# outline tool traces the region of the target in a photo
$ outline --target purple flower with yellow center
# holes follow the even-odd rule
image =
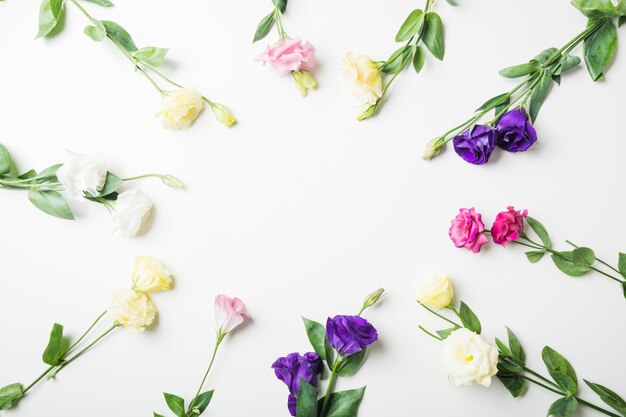
[[[456,136],[453,140],[454,151],[465,161],[477,165],[482,165],[488,161],[496,145],[496,131],[493,127],[486,125],[477,125]]]
[[[285,357],[280,357],[273,363],[272,367],[277,378],[285,383],[289,389],[288,404],[288,408],[292,416],[296,416],[296,399],[300,385],[300,380],[305,381],[315,387],[317,387],[317,376],[322,370],[322,362],[319,356],[311,351],[302,355],[293,352]]]
[[[526,112],[523,108],[516,108],[503,115],[499,121],[497,127],[498,131],[497,136],[497,145],[504,150],[511,152],[520,152],[525,151],[531,147],[537,140],[537,135],[536,131],[532,125]]]
[[[360,351],[377,340],[378,336],[376,329],[365,319],[359,316],[353,316],[339,315],[332,318],[328,318],[326,325],[326,336],[332,347],[336,350],[343,356],[351,355]]]

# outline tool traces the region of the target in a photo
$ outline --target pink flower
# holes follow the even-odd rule
[[[306,42],[298,38],[294,39],[281,40],[272,46],[268,46],[266,50],[255,58],[256,61],[260,61],[264,64],[269,63],[282,75],[286,75],[293,71],[307,70],[308,71],[313,69],[316,63],[315,52],[315,48],[307,41]]]
[[[220,334],[224,335],[230,332],[244,322],[245,319],[250,317],[243,302],[237,298],[231,298],[225,295],[216,296],[214,305],[216,326]]]
[[[459,248],[464,247],[474,253],[478,253],[482,247],[488,240],[484,233],[484,223],[482,222],[480,213],[476,213],[474,208],[461,208],[458,215],[451,221],[451,226],[449,230],[449,235],[455,246]]]
[[[496,217],[491,229],[492,238],[495,243],[505,246],[509,242],[517,239],[523,231],[524,223],[524,218],[527,216],[528,210],[518,211],[514,210],[514,207],[510,206],[506,208],[509,211],[500,212]]]

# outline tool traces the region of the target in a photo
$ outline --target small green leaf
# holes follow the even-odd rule
[[[155,412],[153,412],[153,417],[166,417],[162,415]]]
[[[540,64],[544,64],[558,52],[558,48],[549,48],[541,52],[530,61],[535,61],[539,63]]]
[[[61,194],[56,191],[46,190],[38,191],[32,188],[27,195],[32,204],[44,212],[50,215],[64,219],[74,220],[74,217],[67,203]]]
[[[36,175],[37,177],[37,172],[33,169],[32,169],[25,172],[18,176],[19,179],[30,179],[35,177]]]
[[[300,383],[296,401],[296,417],[317,417],[317,407],[318,403],[317,398],[317,389],[309,383],[301,378],[300,379]]]
[[[446,0],[449,5],[454,6],[458,6],[458,2],[455,0]]]
[[[10,154],[6,147],[0,143],[0,176],[10,173],[14,165],[14,163]]]
[[[258,25],[254,36],[253,43],[258,41],[262,39],[268,35],[274,24],[275,20],[275,14],[273,10],[272,12],[263,18]]]
[[[570,396],[566,396],[555,401],[550,407],[547,415],[549,417],[553,416],[558,417],[567,417],[574,413],[578,407],[578,402],[574,397]]]
[[[424,50],[421,46],[417,46],[415,50],[415,51],[413,59],[413,66],[417,74],[418,73],[422,70],[422,69],[425,63],[426,54],[425,54]]]
[[[555,73],[557,76],[565,73],[571,70],[577,66],[581,63],[581,59],[576,56],[568,55],[563,57],[560,62],[558,67]]]
[[[11,409],[14,405],[15,401],[22,397],[23,393],[23,388],[22,384],[18,383],[13,383],[0,388],[0,410]]]
[[[365,387],[357,389],[337,392],[331,394],[329,402],[328,411],[325,417],[357,417],[358,409],[363,397],[365,391]]]
[[[526,356],[522,346],[517,337],[511,329],[507,327],[507,333],[512,356],[516,359],[523,364],[525,364]]]
[[[477,109],[474,111],[477,112],[488,111],[498,106],[510,102],[510,97],[509,93],[505,93],[494,97],[488,100]]]
[[[498,378],[511,394],[515,398],[522,396],[527,390],[527,385],[525,380],[521,377],[517,375],[502,375],[498,374],[497,376]]]
[[[450,336],[451,333],[459,329],[459,327],[455,327],[457,326],[446,329],[438,330],[435,332],[443,339],[445,339]]]
[[[57,25],[60,19],[64,9],[64,0],[42,0],[39,15],[39,30],[37,36],[37,38],[48,36]]]
[[[609,389],[599,384],[593,383],[589,381],[585,380],[584,381],[600,398],[603,402],[624,416],[626,416],[626,401],[616,393]]]
[[[612,4],[611,0],[572,0],[571,4],[578,9],[587,17],[595,19],[605,17],[615,17],[617,12],[614,5]]]
[[[542,351],[542,358],[550,374],[559,387],[560,387],[568,394],[572,395],[576,394],[578,387],[576,372],[567,360],[560,354],[551,348],[547,346]]]
[[[54,366],[58,365],[61,358],[63,354],[63,326],[60,324],[54,322],[50,335],[48,344],[42,356],[43,363]]]
[[[57,169],[58,170],[63,164],[55,164],[45,169],[39,173],[39,175],[40,177],[45,175],[56,176]]]
[[[99,42],[103,40],[106,36],[107,32],[104,26],[101,21],[96,21],[96,25],[89,25],[84,28],[84,33],[93,40]]]
[[[405,68],[412,58],[412,54],[415,49],[415,45],[409,45],[402,47],[393,52],[389,58],[382,67],[381,70],[384,73],[393,74],[398,73]]]
[[[548,95],[552,86],[553,81],[551,73],[548,71],[544,71],[540,76],[538,83],[534,86],[530,94],[529,114],[533,122],[535,121],[538,115],[540,110]]]
[[[408,16],[401,26],[395,38],[396,42],[403,42],[408,40],[414,36],[422,30],[424,24],[425,18],[423,11],[420,9],[414,9]]]
[[[121,185],[123,181],[120,177],[110,172],[107,172],[105,183],[101,191],[100,192],[99,196],[105,197],[117,191]]]
[[[578,266],[573,263],[571,251],[564,251],[562,252],[557,252],[551,256],[552,260],[559,270],[568,275],[574,277],[578,277],[582,276],[588,272],[590,268],[587,266]]]
[[[102,23],[106,30],[107,34],[114,42],[118,44],[122,47],[127,51],[132,53],[138,50],[138,49],[132,38],[128,32],[120,25],[116,23],[111,21],[103,20]]]
[[[607,19],[597,31],[585,40],[584,45],[584,56],[588,71],[594,81],[600,80],[604,77],[604,73],[611,64],[615,57],[617,50],[617,33],[615,25],[612,20]],[[596,24],[590,20],[589,25]]]
[[[272,2],[279,10],[281,14],[285,13],[287,5],[287,0],[272,0]]]
[[[468,329],[478,334],[482,333],[481,332],[481,324],[478,318],[470,308],[463,302],[461,303],[459,314],[463,325]]]
[[[184,417],[185,415],[184,403],[184,399],[180,397],[173,394],[164,393],[164,397],[167,404],[171,411],[178,417]]]
[[[194,416],[198,416],[202,414],[206,409],[210,403],[215,390],[210,390],[200,394],[191,401],[188,408],[188,413],[190,417]]]
[[[618,264],[618,269],[621,275],[626,278],[626,254],[621,252],[619,253]]]
[[[364,349],[360,351],[353,354],[342,359],[338,369],[337,374],[342,377],[352,376],[356,373],[362,364],[365,358],[366,350]]]
[[[572,261],[574,266],[582,268],[587,268],[593,265],[596,260],[595,254],[593,250],[589,248],[584,247],[580,247],[572,250]]]
[[[541,260],[545,254],[547,252],[543,251],[529,251],[525,253],[527,257],[527,258],[531,263],[535,263]]]
[[[442,21],[439,15],[434,12],[426,13],[425,21],[425,25],[422,38],[424,43],[431,53],[439,60],[443,60],[445,53],[444,30]]]
[[[539,221],[529,216],[526,217],[526,221],[531,228],[537,235],[541,240],[545,248],[551,248],[551,242],[547,231],[543,225]]]
[[[538,70],[541,65],[536,61],[531,61],[528,63],[508,67],[500,71],[499,74],[507,78],[516,78],[528,75]]]
[[[511,362],[507,362],[503,361],[499,363],[498,364],[498,369],[504,373],[505,372],[511,374],[517,374],[523,372],[523,368],[521,365]]]
[[[307,336],[314,350],[322,359],[326,360],[326,354],[324,342],[326,338],[324,326],[318,322],[302,317],[307,335]]]
[[[499,338],[495,338],[496,345],[498,348],[502,357],[510,357],[511,355],[511,351],[509,347],[505,344]]]
[[[164,61],[168,52],[168,48],[150,47],[144,47],[135,52],[134,57],[140,61],[156,67],[160,66]]]
[[[113,3],[111,1],[107,0],[83,0],[105,7],[109,7],[113,6]]]

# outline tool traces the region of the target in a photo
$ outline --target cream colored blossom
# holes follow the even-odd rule
[[[168,129],[182,129],[190,127],[198,117],[204,106],[203,96],[194,89],[182,88],[175,91],[166,93],[163,97],[160,106],[155,114],[161,118],[163,126]]]
[[[146,293],[160,291],[166,291],[172,288],[171,287],[173,282],[172,274],[163,266],[159,260],[151,256],[138,256],[136,259],[133,274],[133,290]]]
[[[491,383],[491,378],[497,373],[498,353],[497,349],[487,343],[477,334],[465,328],[460,328],[449,335],[443,342],[442,360],[444,368],[451,380],[456,386],[460,386],[478,384],[489,387]]]
[[[148,295],[144,293],[135,291],[131,289],[116,289],[113,292],[107,311],[113,320],[127,329],[134,332],[142,331],[152,323],[157,314],[156,308]]]
[[[447,275],[436,275],[424,283],[420,289],[418,295],[418,302],[432,308],[441,309],[445,308],[451,305],[454,297],[454,291],[453,286]]]
[[[382,77],[380,69],[376,62],[364,55],[347,53],[342,62],[342,69],[345,80],[353,96],[364,103],[375,104],[382,94]]]

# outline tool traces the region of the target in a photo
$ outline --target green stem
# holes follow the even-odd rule
[[[148,173],[150,174],[144,174],[136,176],[124,178],[123,177],[122,181],[127,182],[141,179],[153,177],[162,179],[164,175],[160,174],[152,173]]]
[[[281,13],[277,6],[274,11],[274,12],[276,24],[279,35],[280,40],[284,42],[287,37],[287,35],[283,27],[281,19]]]
[[[201,383],[198,389],[194,398],[195,398],[200,394],[208,376],[214,362],[219,347],[225,336],[225,334],[219,333],[218,331],[218,333],[215,346],[211,357],[209,365],[205,373]]]
[[[457,327],[462,328],[463,326],[455,322],[436,312],[427,306],[423,304],[418,301],[419,306],[420,305],[433,314],[438,317]]]
[[[71,345],[63,355],[63,357],[67,356],[87,335],[104,316],[106,315],[107,311],[102,312],[97,318],[83,334]]]
[[[25,395],[27,391],[28,391],[33,387],[46,376],[49,372],[55,368],[55,366],[50,366],[39,376],[29,385],[23,390],[22,395]]]
[[[423,326],[419,325],[418,328],[428,335],[434,338],[439,341],[441,341],[444,339],[438,336],[433,333],[432,333],[424,328]]]
[[[608,263],[599,258],[596,257],[596,260],[610,269],[617,273],[621,275],[621,273],[619,270]],[[566,242],[575,248],[576,248],[580,247],[568,240],[566,240]]]
[[[326,417],[327,412],[331,395],[334,389],[334,386],[336,381],[338,368],[340,363],[341,363],[341,359],[337,359],[334,364],[331,373],[325,395],[322,408],[319,417]]]

